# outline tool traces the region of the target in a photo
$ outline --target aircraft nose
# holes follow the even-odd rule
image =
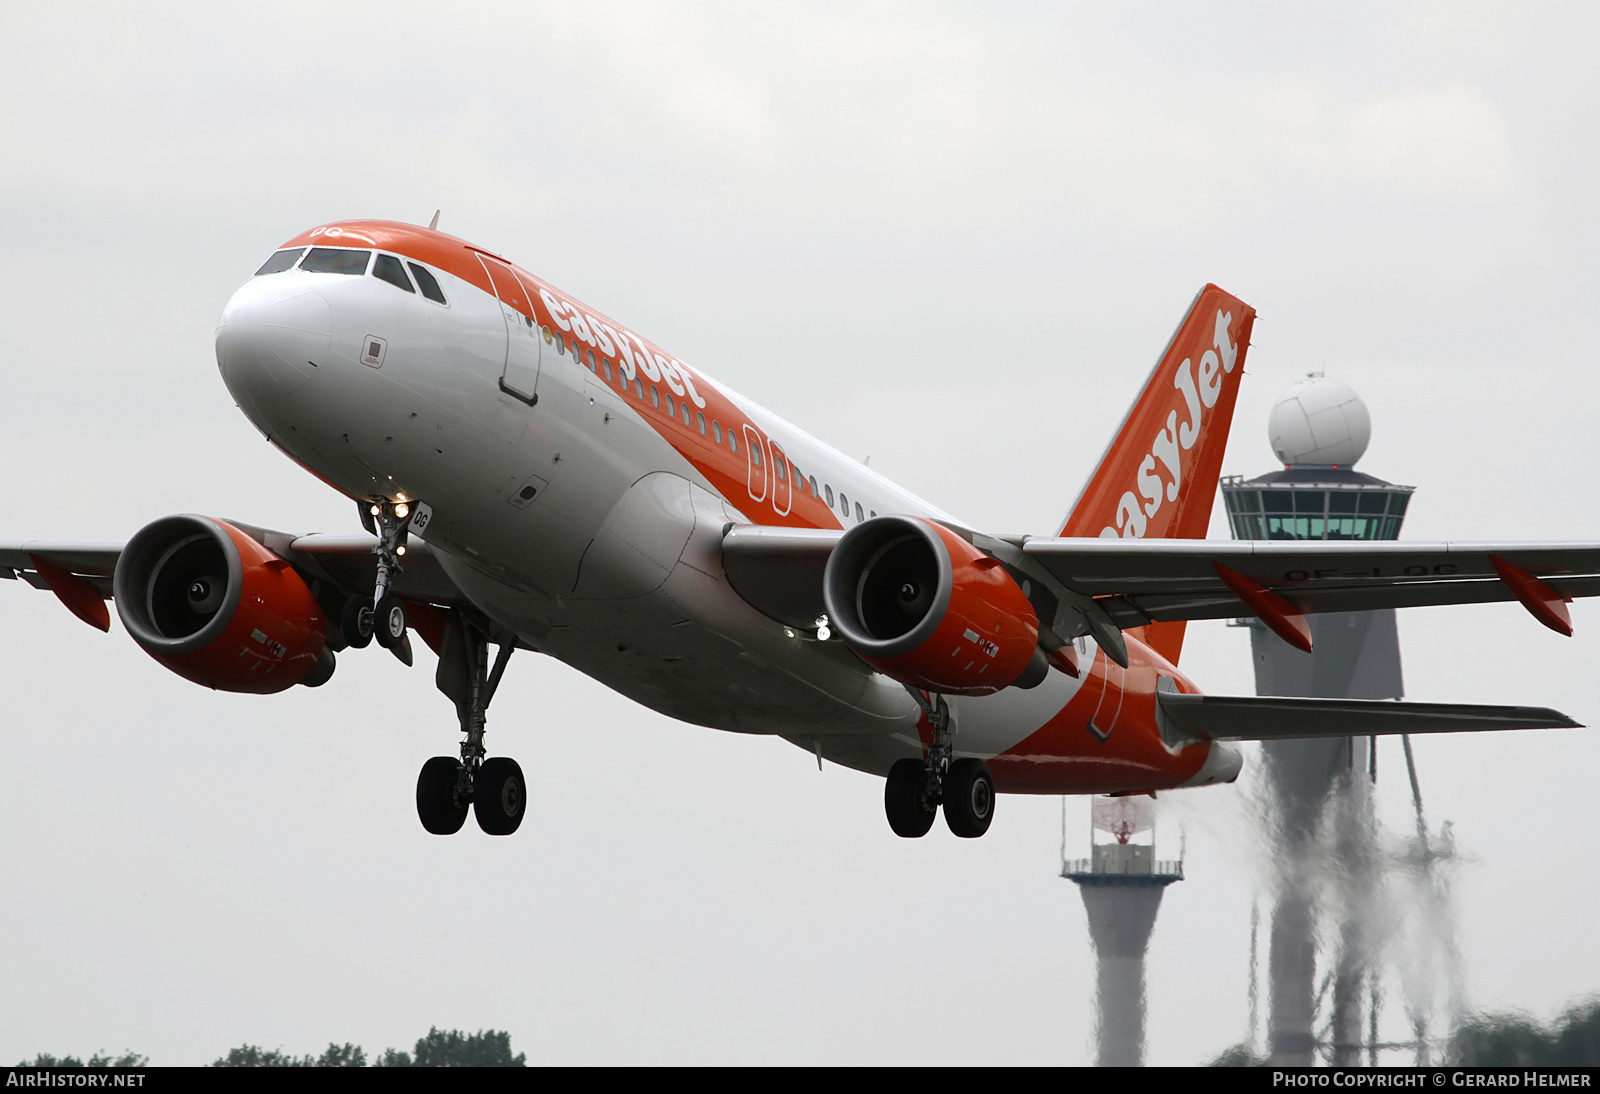
[[[332,333],[332,316],[328,301],[313,288],[303,285],[276,283],[270,278],[255,278],[240,288],[225,307],[216,334],[216,353],[223,380],[243,408],[284,397],[306,384],[326,359]]]

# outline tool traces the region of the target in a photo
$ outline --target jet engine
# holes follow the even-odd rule
[[[1049,668],[1038,646],[1038,621],[1033,606],[1004,567],[940,524],[918,518],[886,516],[873,518],[846,531],[832,551],[824,573],[824,600],[830,621],[849,647],[869,665],[906,685],[943,694],[988,695],[1010,686],[1031,687],[1042,681]]]
[[[161,664],[189,680],[222,691],[265,694],[281,691],[299,682],[316,687],[333,673],[333,656],[325,646],[326,617],[308,586],[290,564],[230,524],[199,515],[176,515],[157,520],[137,532],[122,551],[113,579],[114,601],[122,622],[138,644]]]

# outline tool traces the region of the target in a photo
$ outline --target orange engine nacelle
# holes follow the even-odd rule
[[[137,532],[122,551],[113,580],[114,601],[121,620],[136,642],[160,663],[189,680],[222,691],[265,694],[279,692],[297,683],[320,684],[332,673],[332,654],[325,649],[326,620],[304,579],[284,560],[228,523],[197,515],[178,515],[157,520]]]
[[[853,651],[872,667],[909,686],[945,694],[988,695],[1010,686],[1032,687],[1041,681],[1049,669],[1038,647],[1038,621],[1030,601],[1002,565],[941,525],[918,518],[887,516],[864,521],[844,534],[830,556],[824,575],[824,600],[830,621]]]

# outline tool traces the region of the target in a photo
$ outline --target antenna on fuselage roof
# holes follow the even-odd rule
[[[441,210],[437,208],[428,226],[430,231],[438,229],[437,228]]]

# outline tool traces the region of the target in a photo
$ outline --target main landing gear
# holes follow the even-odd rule
[[[431,758],[423,766],[417,784],[417,811],[423,826],[430,834],[449,835],[461,830],[470,807],[481,829],[489,835],[509,835],[518,829],[526,810],[526,784],[519,764],[507,757],[486,757],[483,741],[487,709],[514,649],[511,640],[501,642],[491,670],[488,659],[489,638],[482,628],[458,609],[449,614],[436,677],[437,688],[455,702],[463,738],[459,758],[444,756]]]
[[[518,763],[506,757],[487,757],[484,742],[486,711],[513,651],[514,639],[501,640],[491,669],[487,650],[492,642],[486,623],[459,608],[447,611],[435,684],[455,704],[462,736],[459,757],[441,756],[428,759],[419,774],[416,790],[417,811],[422,825],[430,834],[449,835],[461,830],[470,809],[482,830],[489,835],[510,835],[520,826],[526,809],[526,784]],[[372,597],[351,596],[343,606],[340,622],[347,645],[362,649],[374,639],[409,667],[412,663],[406,607],[393,590],[410,531],[424,532],[432,511],[426,505],[403,498],[395,502],[382,498],[358,504],[362,523],[375,536],[376,580]]]
[[[902,838],[917,838],[927,834],[941,803],[948,827],[957,837],[974,838],[985,834],[993,818],[995,795],[992,777],[983,761],[971,758],[954,759],[950,711],[944,698],[908,689],[924,710],[933,729],[933,738],[925,760],[905,759],[896,762],[889,771],[885,786],[885,810],[891,829]]]

